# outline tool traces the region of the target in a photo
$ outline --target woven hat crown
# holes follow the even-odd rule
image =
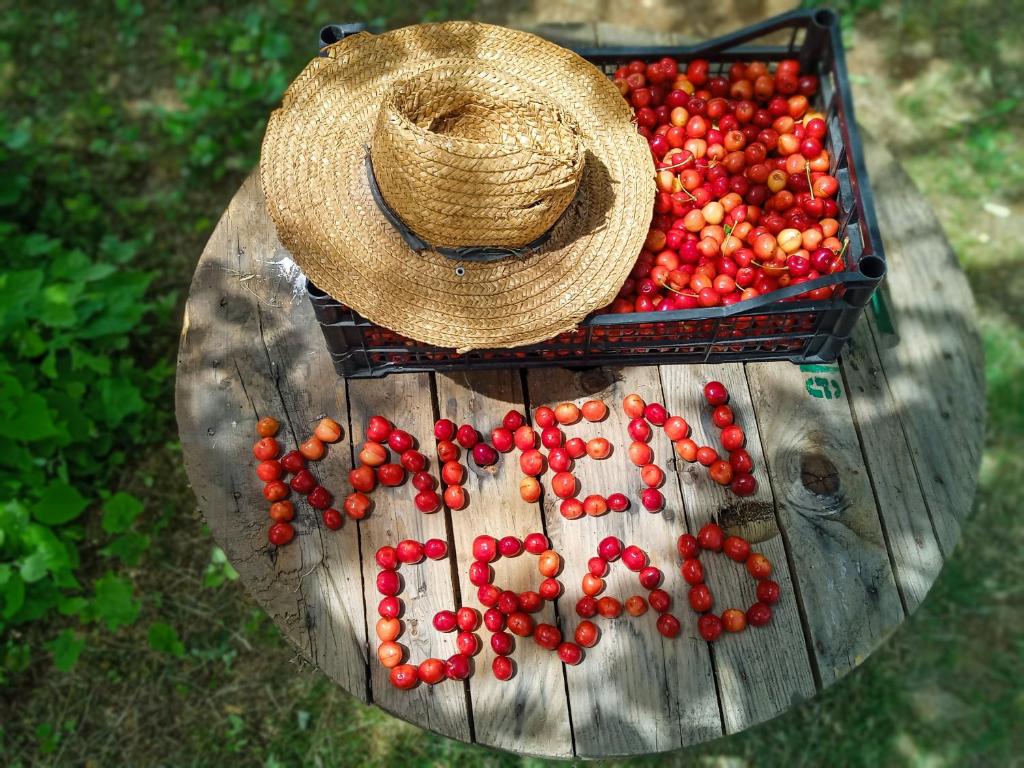
[[[585,149],[579,126],[568,113],[538,94],[536,89],[476,60],[428,69],[395,84],[382,102],[372,134],[370,150],[374,176],[384,201],[416,236],[437,247],[494,246],[516,248],[529,244],[551,229],[575,196],[583,174]]]

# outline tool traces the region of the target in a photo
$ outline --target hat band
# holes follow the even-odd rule
[[[412,250],[418,253],[433,251],[454,260],[487,263],[510,257],[522,257],[532,254],[550,238],[551,234],[561,217],[546,231],[526,245],[516,248],[493,246],[465,246],[456,248],[435,246],[425,241],[414,233],[385,201],[376,181],[370,153],[368,147],[364,163],[371,195],[380,211]]]

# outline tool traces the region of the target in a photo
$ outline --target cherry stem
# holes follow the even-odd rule
[[[696,201],[697,199],[694,195],[689,192],[686,188],[681,186],[681,191],[683,191],[692,201]]]
[[[664,288],[670,291],[679,295],[688,296],[695,298],[699,298],[699,294],[689,293],[685,292],[676,290],[672,288],[665,282],[662,282],[658,284]]]
[[[841,259],[847,248],[849,244],[849,237],[845,237],[842,247],[840,251],[836,257]]]
[[[805,160],[805,170],[809,186],[810,195],[812,202],[815,198],[813,188],[813,184],[811,178],[811,172],[809,162]]]
[[[694,159],[694,156],[691,155],[690,157],[679,163],[666,166],[658,170],[673,170],[682,167]]]

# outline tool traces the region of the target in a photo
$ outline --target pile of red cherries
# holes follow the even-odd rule
[[[723,75],[712,75],[707,60],[692,60],[682,72],[677,61],[669,57],[653,62],[634,61],[614,72],[615,83],[633,108],[639,133],[647,139],[655,162],[657,191],[652,222],[643,250],[609,310],[618,314],[728,305],[846,269],[839,238],[838,180],[830,173],[833,159],[825,146],[827,126],[823,114],[812,110],[810,99],[819,90],[816,76],[801,73],[798,60],[781,60],[773,71],[763,62],[734,62]],[[824,286],[799,295],[798,299],[822,300],[831,296],[835,286]]]

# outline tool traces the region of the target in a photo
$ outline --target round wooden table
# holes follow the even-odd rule
[[[461,740],[537,755],[598,757],[670,750],[743,730],[808,699],[864,661],[919,605],[951,552],[972,505],[983,440],[984,406],[983,363],[969,287],[933,214],[888,152],[869,144],[868,160],[889,267],[884,289],[893,327],[866,313],[839,365],[797,366],[789,363],[644,367],[574,371],[555,368],[440,375],[416,374],[347,382],[335,375],[298,273],[274,235],[255,174],[244,183],[218,225],[199,262],[186,308],[178,363],[177,413],[186,467],[207,522],[252,595],[307,658],[352,694],[429,730]],[[607,422],[568,427],[569,436],[607,436],[621,453],[604,462],[577,462],[582,495],[628,489],[635,503],[628,512],[567,522],[549,492],[541,505],[520,500],[515,452],[489,470],[468,473],[466,510],[426,515],[414,510],[409,486],[376,490],[371,516],[332,532],[305,503],[297,503],[296,541],[280,549],[267,545],[268,516],[251,452],[256,419],[273,414],[284,424],[280,438],[290,450],[326,414],[345,425],[345,436],[313,470],[339,501],[348,491],[346,477],[369,416],[380,412],[429,445],[437,416],[489,431],[508,410],[600,397],[612,407]],[[450,557],[403,568],[404,643],[413,662],[455,653],[454,636],[435,632],[430,620],[439,609],[479,605],[467,573],[472,539],[480,533],[521,536],[543,529],[564,558],[564,595],[537,617],[573,632],[582,577],[600,539],[611,534],[642,547],[661,570],[684,631],[671,641],[657,634],[654,614],[601,621],[602,639],[579,666],[567,667],[529,640],[519,640],[513,656],[519,671],[509,682],[491,676],[487,631],[471,679],[398,691],[376,657],[376,549],[403,539],[447,539]],[[700,389],[711,378],[725,382],[756,465],[757,495],[741,501],[711,483],[702,467],[674,461],[671,445],[659,430],[652,441],[656,462],[668,471],[665,511],[653,515],[638,508],[639,477],[623,456],[627,439],[620,401],[632,391],[690,420],[699,443],[714,439]],[[709,644],[700,639],[678,568],[675,538],[712,520],[749,539],[772,561],[783,593],[771,623]],[[703,558],[718,610],[754,602],[752,581],[726,557]],[[536,558],[526,555],[496,563],[497,583],[515,591],[537,588]],[[608,577],[607,593],[623,598],[641,591],[634,575],[617,563]],[[594,42],[594,26],[567,36]]]

